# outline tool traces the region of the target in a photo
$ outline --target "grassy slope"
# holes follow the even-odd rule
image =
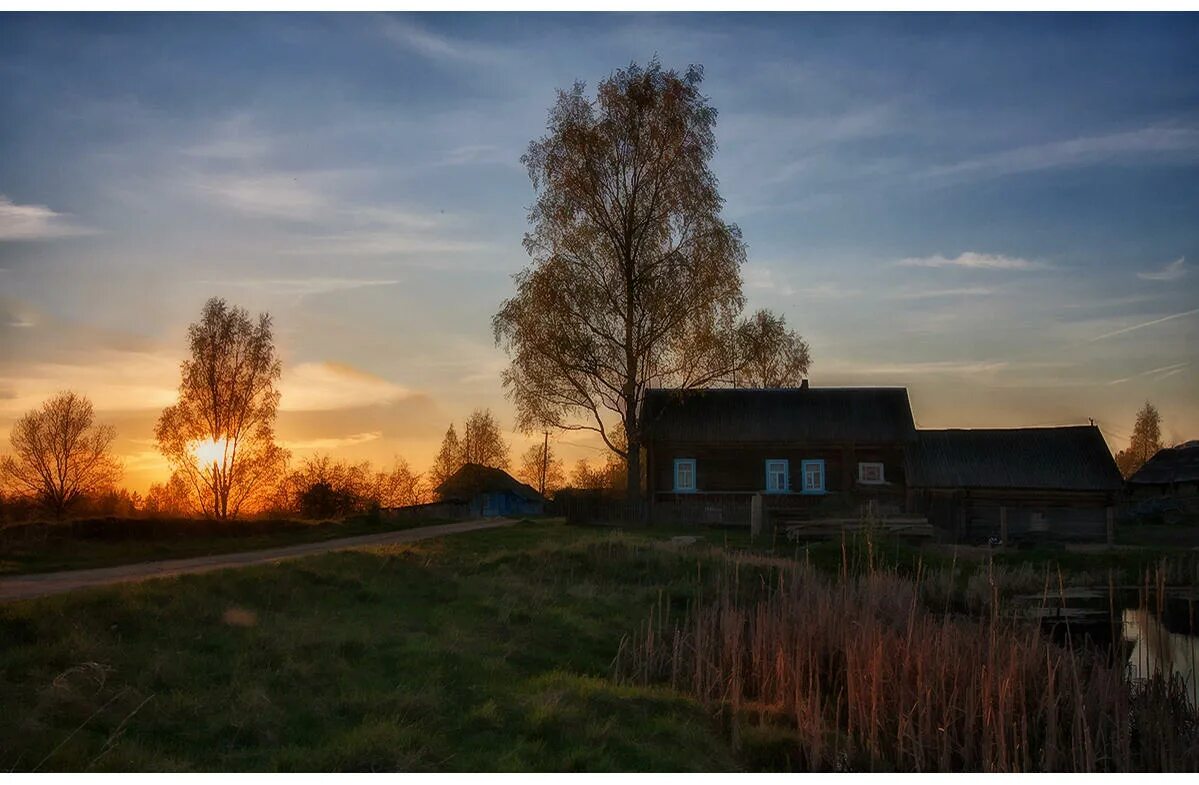
[[[603,533],[541,523],[368,552],[340,553],[272,566],[134,585],[0,607],[0,770],[159,769],[188,770],[551,769],[722,770],[737,764],[715,721],[689,700],[659,689],[614,686],[608,675],[620,638],[635,628],[662,590],[690,594],[696,559],[657,552],[626,554]],[[223,617],[232,609],[254,613],[254,624],[242,627]]]
[[[443,520],[373,520],[366,518],[352,518],[344,520],[312,521],[297,520],[282,522],[278,530],[266,532],[161,536],[149,538],[135,537],[123,540],[87,539],[53,536],[44,542],[15,542],[0,554],[0,576],[103,567],[133,563],[247,551],[399,530],[447,522]]]

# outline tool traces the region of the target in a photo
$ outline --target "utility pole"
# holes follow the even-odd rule
[[[548,438],[549,430],[544,431],[544,437],[540,477],[540,483],[539,492],[544,498],[548,461]]]

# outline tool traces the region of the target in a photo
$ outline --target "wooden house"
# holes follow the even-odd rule
[[[639,413],[645,436],[646,488],[652,521],[666,522],[748,523],[751,497],[763,493],[768,513],[776,520],[838,514],[857,514],[866,503],[884,512],[905,507],[906,450],[917,435],[906,388],[813,388],[804,383],[800,388],[764,389],[649,390]]]
[[[1100,431],[1095,425],[1039,428],[920,430],[908,453],[907,479],[915,509],[928,515],[928,521],[952,539],[965,542],[985,542],[994,537],[1006,542],[1027,539],[1102,540],[1109,535],[1114,506],[1123,481]]]
[[[1161,449],[1126,481],[1128,505],[1125,510],[1129,517],[1144,522],[1160,521],[1166,523],[1199,522],[1199,441],[1190,441],[1175,447]]]
[[[534,488],[517,480],[502,469],[467,463],[434,490],[439,502],[458,505],[466,518],[503,517],[542,514],[545,499]]]

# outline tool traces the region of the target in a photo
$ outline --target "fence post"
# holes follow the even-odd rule
[[[1001,506],[999,511],[1000,519],[1000,534],[1001,544],[1006,547],[1008,544],[1008,529],[1007,506]]]
[[[757,493],[752,497],[751,504],[751,540],[765,533],[763,523],[763,499],[761,493]]]

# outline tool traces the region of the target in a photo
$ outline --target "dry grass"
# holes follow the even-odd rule
[[[828,577],[801,563],[773,573],[767,586],[758,571],[730,558],[708,595],[674,618],[667,603],[655,607],[636,635],[624,641],[615,662],[616,677],[638,684],[666,684],[694,696],[725,715],[735,744],[743,746],[769,739],[770,765],[803,770],[996,771],[1179,771],[1199,768],[1199,723],[1180,682],[1158,678],[1131,684],[1123,667],[1094,652],[1055,645],[1035,624],[1000,611],[1000,577],[977,581],[970,591],[982,595],[970,603],[988,609],[982,616],[968,617],[930,608],[922,585],[929,575],[903,576],[879,567]],[[1022,573],[1011,580],[1022,585],[1046,578]]]

